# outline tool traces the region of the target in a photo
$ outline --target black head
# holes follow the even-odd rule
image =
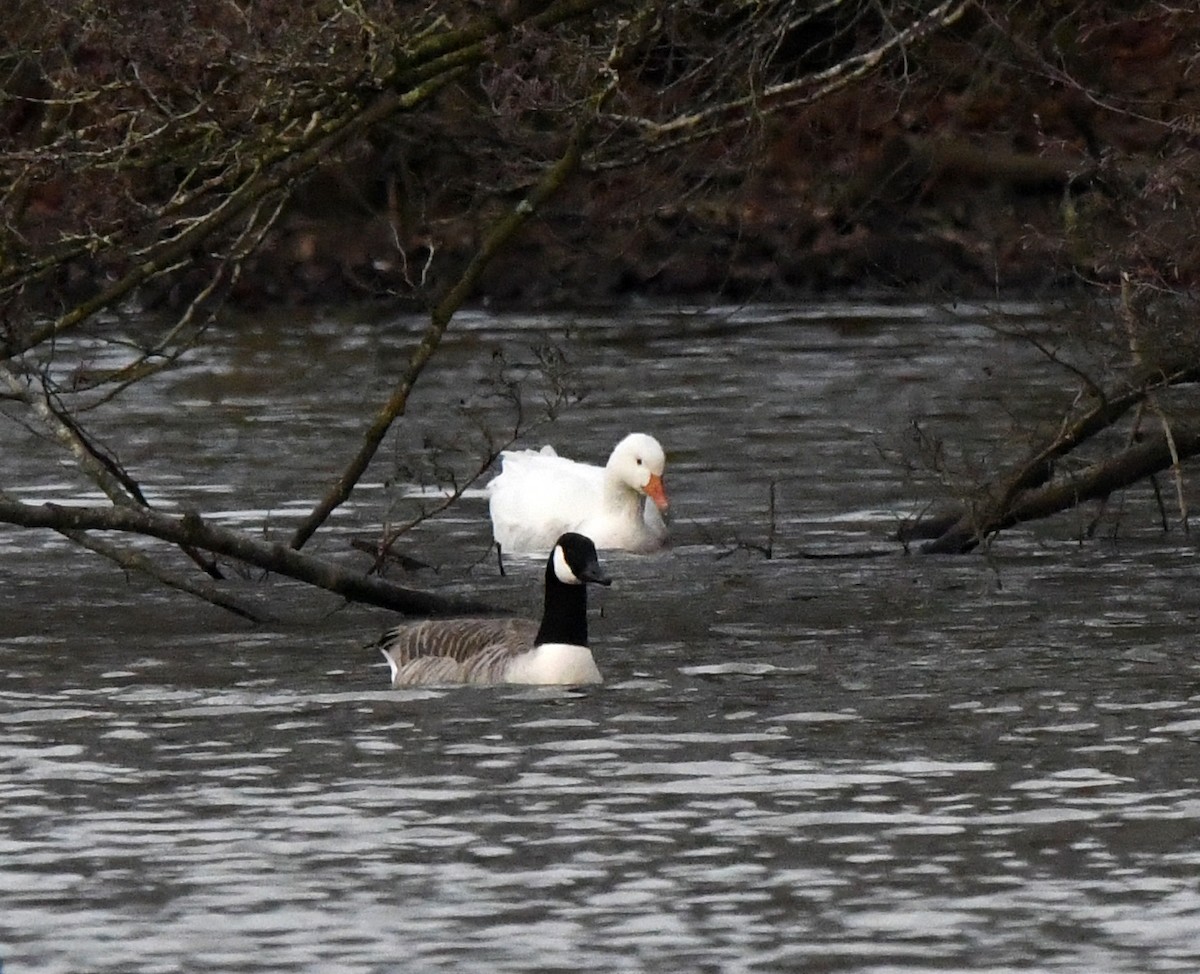
[[[545,603],[541,625],[535,639],[535,646],[547,643],[561,643],[582,646],[588,646],[586,582],[608,586],[612,582],[600,567],[595,547],[591,539],[576,533],[567,533],[560,536],[548,558],[545,573]]]
[[[568,532],[559,537],[548,559],[547,570],[548,575],[552,573],[557,580],[567,585],[578,585],[586,583],[593,583],[607,586],[611,584],[611,579],[601,568],[595,546],[591,539],[581,534]]]

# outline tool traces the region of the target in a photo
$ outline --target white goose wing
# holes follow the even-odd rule
[[[577,462],[558,456],[548,449],[543,451],[507,451],[502,454],[501,472],[488,486],[490,511],[495,539],[505,551],[543,551],[551,547],[562,533],[575,530],[601,510],[603,503],[604,468]]]

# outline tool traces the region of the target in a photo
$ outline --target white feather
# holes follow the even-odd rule
[[[546,643],[513,659],[508,665],[505,675],[505,682],[527,684],[552,685],[576,685],[602,682],[602,678],[590,649],[584,646],[556,643]]]
[[[640,552],[656,551],[667,543],[667,527],[656,503],[649,503],[645,492],[652,476],[661,479],[666,461],[659,442],[646,434],[630,434],[617,445],[604,468],[559,457],[552,449],[505,451],[501,456],[501,473],[488,484],[489,505],[494,537],[504,552],[544,552],[563,532],[574,531],[590,537],[599,549],[616,549]]]
[[[582,583],[570,566],[561,545],[556,545],[553,552],[553,562],[555,575],[563,584],[577,585]]]

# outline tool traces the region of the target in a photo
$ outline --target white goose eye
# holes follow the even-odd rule
[[[581,583],[579,579],[568,564],[565,554],[561,545],[557,545],[554,550],[554,557],[553,561],[555,574],[558,579],[565,584],[577,585]]]

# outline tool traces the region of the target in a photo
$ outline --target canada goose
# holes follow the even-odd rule
[[[564,531],[578,532],[591,538],[597,548],[646,552],[660,549],[667,541],[667,529],[662,516],[669,506],[663,479],[665,459],[662,447],[652,436],[633,432],[619,442],[603,468],[562,458],[549,445],[541,450],[504,451],[501,455],[501,472],[487,486],[494,537],[502,552],[542,552]]]
[[[557,539],[546,563],[544,608],[540,626],[532,620],[475,618],[432,620],[400,625],[384,635],[378,644],[391,669],[391,681],[394,686],[461,683],[581,684],[601,682],[601,676],[588,646],[586,582],[609,586],[611,580],[601,569],[593,542],[579,533],[566,533]]]

